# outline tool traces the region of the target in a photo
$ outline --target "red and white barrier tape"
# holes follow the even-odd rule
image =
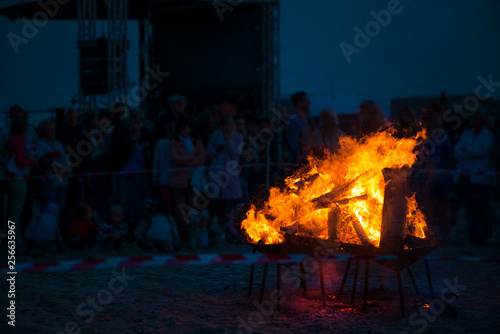
[[[127,267],[153,267],[170,266],[203,265],[268,264],[289,264],[298,263],[307,258],[314,258],[310,255],[306,254],[188,254],[184,255],[168,255],[93,259],[61,261],[17,264],[13,268],[6,265],[0,265],[0,272],[13,272],[17,273],[22,272],[29,273],[38,272],[69,271],[88,270],[109,269]],[[500,257],[492,258],[459,256],[453,257],[427,256],[413,256],[383,255],[359,256],[346,254],[332,255],[328,258],[317,259],[325,262],[330,261],[339,261],[357,259],[404,260],[446,260],[480,262],[500,262]]]

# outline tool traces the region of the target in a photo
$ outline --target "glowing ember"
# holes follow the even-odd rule
[[[296,235],[306,236],[324,239],[328,239],[328,223],[329,213],[336,209],[338,215],[337,236],[340,242],[360,244],[360,232],[364,232],[367,238],[367,242],[379,247],[385,184],[382,168],[399,168],[413,165],[417,159],[417,153],[413,151],[417,143],[417,138],[396,139],[388,132],[380,132],[359,140],[348,137],[341,138],[339,151],[334,155],[328,154],[321,160],[309,156],[310,167],[307,171],[299,170],[285,180],[288,189],[271,188],[269,198],[262,209],[258,211],[253,205],[241,224],[253,243],[277,244],[285,242],[285,231],[292,225],[298,222],[298,229]],[[406,234],[424,238],[425,217],[418,209],[414,194],[407,198]]]

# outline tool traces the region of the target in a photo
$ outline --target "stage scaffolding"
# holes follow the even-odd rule
[[[166,11],[185,11],[194,10],[203,6],[207,8],[213,7],[216,2],[212,0],[146,0],[142,1],[114,0],[74,0],[60,5],[56,15],[49,18],[55,20],[78,20],[78,43],[86,42],[103,37],[107,39],[108,53],[107,79],[108,83],[108,93],[101,95],[88,95],[83,92],[82,87],[78,88],[78,99],[77,104],[80,111],[94,111],[101,107],[109,107],[115,100],[124,100],[128,88],[127,63],[127,20],[138,20],[139,32],[139,48],[140,84],[146,83],[146,92],[149,81],[147,67],[152,67],[156,64],[155,43],[152,38],[152,32],[151,15],[158,15]],[[280,67],[279,42],[280,0],[244,0],[242,1],[221,1],[235,7],[234,11],[243,10],[243,4],[254,4],[262,7],[262,18],[260,23],[262,50],[262,64],[258,76],[261,98],[257,107],[261,117],[273,117],[272,109],[280,109]],[[39,0],[10,0],[0,2],[0,14],[12,20],[27,18],[31,17],[40,11]],[[142,109],[148,111],[151,99],[147,97],[140,100]],[[98,20],[103,23],[102,34],[98,33]]]
[[[97,35],[97,13],[96,0],[77,0],[78,32],[78,40],[77,44],[79,48],[79,73],[82,73],[81,66],[82,68],[82,58],[80,44],[90,41],[95,40]],[[91,111],[95,111],[97,107],[97,95],[86,95],[81,84],[79,84],[78,99],[78,109],[80,113]]]
[[[128,0],[108,0],[108,29],[107,33],[108,43],[108,103],[111,104],[118,101],[126,103],[127,99],[128,78],[127,75],[127,51],[128,47],[127,32],[128,8]]]
[[[103,36],[107,41],[107,92],[104,96],[86,94],[80,84],[79,91],[78,108],[81,113],[90,111],[95,112],[98,108],[98,102],[108,108],[112,107],[112,103],[117,101],[126,102],[126,98],[128,85],[127,68],[127,50],[128,46],[127,33],[128,7],[128,0],[109,0],[106,2],[107,16],[107,31],[102,31]],[[97,36],[97,0],[77,0],[77,6],[78,28],[78,44],[79,46],[86,42],[96,40]],[[82,58],[80,49],[80,57],[79,66],[81,66]]]

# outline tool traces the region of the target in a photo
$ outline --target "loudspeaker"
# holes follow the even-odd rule
[[[96,39],[78,42],[78,47],[80,51],[80,61],[79,68],[80,86],[82,87],[84,95],[93,95],[106,94],[108,91],[108,41],[105,37]]]

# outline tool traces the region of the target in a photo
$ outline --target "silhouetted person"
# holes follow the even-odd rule
[[[243,148],[248,141],[248,134],[245,117],[238,115],[233,118],[235,131],[242,136],[242,146]],[[249,180],[250,168],[242,167],[240,174],[240,180],[243,194],[243,198],[246,202],[248,200],[249,186]],[[244,161],[243,154],[240,154],[240,159],[239,164],[245,164],[246,162]]]
[[[483,111],[477,111],[473,117],[473,129],[463,133],[460,138],[454,149],[454,157],[459,163],[459,170],[470,173],[473,175],[462,176],[461,181],[465,202],[470,240],[474,243],[481,244],[491,237],[491,226],[488,213],[490,175],[474,175],[474,173],[489,170],[493,151],[494,140],[494,136],[492,132],[486,129],[488,118],[487,112]]]
[[[207,146],[211,138],[217,129],[217,124],[215,120],[213,112],[209,109],[204,109],[199,115],[197,125],[198,123],[198,132],[202,140],[205,148]]]
[[[399,112],[398,118],[396,126],[396,130],[395,137],[400,138],[410,138],[415,137],[419,130],[419,126],[417,120],[414,110],[408,106],[403,106]]]
[[[338,118],[335,112],[332,108],[324,108],[320,114],[320,127],[314,131],[311,137],[311,143],[310,145],[312,149],[321,148],[331,153],[335,153],[339,147],[339,138],[343,135],[343,131],[338,127]]]
[[[64,232],[66,229],[66,221],[63,221],[66,211],[67,198],[69,181],[65,175],[69,169],[67,165],[66,152],[62,143],[56,140],[56,122],[52,120],[48,119],[41,122],[39,126],[39,131],[40,137],[36,153],[38,161],[37,166],[41,173],[46,175],[50,175],[53,177],[40,179],[40,198],[42,209],[43,210],[47,207],[49,203],[57,203],[59,210],[59,224]]]
[[[230,115],[222,115],[220,121],[220,131],[215,133],[206,150],[207,158],[211,161],[210,165],[214,168],[210,168],[208,174],[208,180],[216,184],[221,184],[221,180],[225,180],[220,189],[219,197],[216,200],[216,205],[220,223],[222,227],[227,221],[229,213],[236,204],[240,202],[243,194],[241,184],[239,170],[234,171],[235,166],[229,167],[232,162],[237,163],[240,158],[240,151],[243,141],[242,135],[236,132],[233,120]],[[227,168],[231,168],[230,172]]]
[[[451,140],[443,128],[440,114],[434,109],[429,108],[423,111],[421,122],[427,140],[422,143],[422,152],[425,157],[424,161],[421,167],[427,169],[426,173],[421,175],[424,182],[424,188],[420,195],[426,196],[423,201],[424,211],[427,215],[429,225],[438,228],[442,238],[447,239],[450,237],[451,222],[451,209],[450,196],[452,180],[450,175],[435,173],[435,170],[450,170],[452,167],[453,157],[452,144]]]
[[[11,177],[22,177],[20,179],[12,179],[7,181],[7,185],[9,192],[9,203],[7,216],[8,220],[15,222],[15,228],[16,242],[23,245],[23,237],[21,231],[21,224],[20,220],[25,201],[27,194],[27,180],[22,178],[30,174],[30,166],[34,165],[35,161],[30,152],[26,150],[26,144],[25,137],[28,130],[28,125],[27,118],[23,116],[18,116],[11,120],[10,129],[10,134],[7,141],[7,153],[6,176]],[[5,205],[2,201],[1,205]]]
[[[34,216],[27,226],[25,233],[27,246],[27,250],[33,250],[36,252],[39,248],[42,252],[55,250],[56,246],[60,253],[64,248],[64,243],[61,234],[58,220],[59,214],[59,209],[56,203],[50,203],[43,212],[41,212]]]
[[[166,137],[158,140],[155,145],[153,161],[153,169],[152,178],[153,184],[159,191],[161,197],[166,200],[167,205],[172,209],[172,197],[171,190],[168,185],[170,176],[170,170],[173,166],[171,145],[171,141],[173,136],[176,122],[173,121],[167,125],[166,133]]]
[[[175,121],[180,121],[181,116],[188,120],[193,131],[196,131],[196,123],[193,117],[186,114],[187,101],[186,97],[182,95],[176,94],[168,98],[169,110],[160,114],[157,118],[154,123],[153,134],[153,138],[155,142],[160,139],[166,137],[165,131],[166,127],[170,122]]]
[[[92,142],[93,146],[92,151],[91,172],[102,172],[107,171],[107,162],[112,131],[109,127],[101,129],[99,127],[111,126],[110,113],[102,113],[98,115],[93,112],[88,112],[83,115],[83,124],[88,137],[87,140]],[[111,198],[111,177],[108,175],[90,176],[90,181],[86,190],[90,199],[89,204],[93,206],[95,212],[103,216]]]
[[[263,164],[266,160],[266,152],[265,147],[259,139],[260,131],[264,126],[265,120],[258,118],[254,118],[249,120],[247,133],[249,134],[243,139],[240,161],[241,164]],[[265,175],[265,168],[262,166],[253,166],[249,167],[243,168],[241,176],[244,177],[247,183],[246,192],[244,199],[248,199],[250,195],[252,195],[259,186],[266,182]]]
[[[205,150],[202,141],[192,130],[189,120],[183,117],[176,123],[173,137],[171,141],[171,148],[173,167],[181,169],[171,172],[168,180],[169,189],[171,190],[174,207],[174,218],[181,234],[187,237],[187,229],[188,219],[185,207],[192,207],[193,190],[200,192],[204,191],[205,176],[204,171],[197,168],[204,165],[205,161]],[[190,167],[192,170],[185,170]]]
[[[94,223],[92,219],[93,215],[93,210],[91,206],[85,203],[80,203],[75,208],[73,215],[68,227],[68,236],[69,242],[72,248],[79,250],[83,248],[90,248],[96,245],[99,232],[99,228]]]
[[[88,143],[88,138],[85,137],[84,132],[84,127],[79,124],[79,112],[73,108],[66,111],[63,125],[57,129],[56,135],[56,139],[62,143],[67,153],[69,159],[73,164],[72,168],[74,173],[86,173],[91,171],[93,146],[83,145],[84,142]],[[87,200],[86,185],[90,183],[90,178],[86,177],[73,177],[69,181],[68,205],[72,206]]]
[[[360,127],[361,135],[364,136],[369,135],[376,132],[384,129],[387,125],[387,121],[385,117],[376,103],[370,100],[365,100],[359,105]]]
[[[143,118],[143,114],[137,111],[131,113],[128,124],[124,127],[120,133],[113,133],[113,141],[109,151],[113,153],[115,162],[114,169],[120,171],[136,172],[148,169],[152,166],[152,141],[142,124]],[[150,184],[147,173],[142,172],[137,173],[125,174],[115,176],[115,186],[114,193],[115,203],[124,208],[124,215],[128,225],[128,237],[130,241],[137,224],[142,217],[145,211],[145,204],[144,200],[150,195]]]
[[[37,182],[36,180],[28,180],[27,185],[27,195],[21,215],[21,222],[19,222],[24,228],[31,219],[32,215],[32,210],[33,196],[35,195]],[[0,129],[0,178],[5,177],[5,167],[7,163],[6,158],[7,141],[10,134],[10,127],[7,126]],[[38,138],[35,128],[28,123],[27,131],[25,137],[26,146],[27,150],[31,152],[35,151]],[[22,109],[19,105],[14,105],[9,108],[9,113],[10,123],[14,118],[23,116],[29,120],[28,113]],[[0,181],[0,202],[5,203],[4,195],[6,195],[6,181]],[[1,227],[4,223],[4,206],[0,204],[0,219],[2,219]]]
[[[305,92],[297,92],[292,95],[291,99],[294,110],[295,117],[291,118],[289,123],[286,128],[286,135],[290,152],[290,160],[295,162],[304,158],[304,153],[310,148],[310,137],[316,128],[314,121],[309,114],[310,106],[310,102]]]

